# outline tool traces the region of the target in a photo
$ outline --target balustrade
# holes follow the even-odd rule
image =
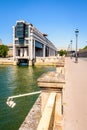
[[[37,130],[62,130],[63,112],[63,87],[65,83],[65,77],[63,69],[64,69],[64,62],[60,63],[57,63],[57,67],[56,71],[52,72],[48,72],[45,74],[44,74],[37,80],[38,84],[38,85],[41,89],[41,112],[42,116],[40,120],[39,124],[37,128]],[[60,70],[61,68],[61,71],[58,70]],[[59,68],[60,66],[60,69]]]

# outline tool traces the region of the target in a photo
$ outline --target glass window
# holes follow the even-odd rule
[[[48,55],[49,57],[49,47],[46,46],[45,52],[47,57]]]
[[[24,37],[24,27],[25,29],[24,23],[20,23],[22,22],[18,23],[17,24],[15,28],[15,37],[19,38]]]
[[[26,40],[26,44],[30,43],[28,42],[30,41]]]
[[[41,43],[37,41],[35,41],[35,47],[39,48],[43,48],[43,47],[42,43]]]
[[[19,41],[17,40],[16,39],[15,44],[19,44]]]
[[[25,25],[25,37],[28,37],[28,27],[29,26]]]
[[[15,37],[19,38],[28,37],[28,32],[29,34],[28,29],[28,25],[27,25],[24,23],[18,22],[15,28]]]
[[[19,38],[19,44],[24,44],[24,38]]]

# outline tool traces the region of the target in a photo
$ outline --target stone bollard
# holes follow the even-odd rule
[[[50,94],[50,93],[55,92],[56,94],[55,108],[54,115],[54,122],[53,120],[54,124],[54,129],[52,130],[56,130],[56,128],[60,128],[60,120],[57,120],[61,118],[62,120],[62,93],[63,87],[65,83],[65,75],[61,73],[59,73],[55,71],[53,72],[48,72],[44,74],[39,78],[38,77],[37,83],[38,81],[38,85],[41,89],[41,113],[43,114],[44,109],[48,100],[48,98]],[[60,130],[62,129],[57,129]]]

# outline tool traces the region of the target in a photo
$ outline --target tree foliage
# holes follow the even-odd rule
[[[86,46],[82,49],[85,50],[87,49],[87,46]]]
[[[62,48],[59,52],[59,55],[62,56],[67,54],[67,51],[66,50],[62,50]]]
[[[5,45],[0,45],[0,57],[6,57],[7,53],[8,55],[8,50],[9,50],[7,46]]]

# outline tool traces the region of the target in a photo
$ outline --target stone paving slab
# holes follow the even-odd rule
[[[64,95],[63,99],[64,103],[64,121],[63,130],[87,130],[87,61],[81,60],[79,58],[79,62],[78,63],[74,63],[74,60],[69,58],[66,58],[65,65],[65,72],[66,70],[65,74],[66,82],[64,91]]]

